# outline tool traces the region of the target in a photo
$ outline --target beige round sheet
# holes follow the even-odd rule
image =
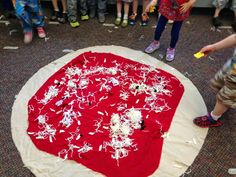
[[[22,89],[13,105],[11,121],[12,134],[14,142],[21,156],[24,165],[28,168],[38,177],[100,177],[104,175],[95,172],[75,162],[76,161],[63,160],[57,157],[44,152],[37,149],[26,132],[28,125],[28,118],[27,105],[28,101],[36,92],[48,78],[63,66],[82,53],[89,51],[96,52],[109,52],[142,63],[154,66],[158,68],[166,71],[176,76],[186,88],[183,96],[174,116],[174,118],[168,133],[164,141],[162,155],[159,167],[154,174],[150,175],[153,177],[177,177],[184,173],[186,170],[192,163],[202,146],[208,130],[199,128],[192,124],[192,120],[194,117],[205,114],[207,112],[205,104],[200,94],[191,81],[175,69],[160,61],[140,51],[136,51],[131,49],[118,46],[96,46],[78,50],[78,51],[68,54],[40,69],[37,73],[32,76]]]

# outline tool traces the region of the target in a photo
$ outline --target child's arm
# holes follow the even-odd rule
[[[16,1],[17,0],[12,0],[12,3],[15,9]]]
[[[208,45],[202,48],[200,51],[201,52],[205,54],[207,54],[211,52],[217,51],[222,49],[229,48],[235,46],[236,46],[236,34],[233,34],[222,40],[213,44]]]
[[[180,13],[184,13],[188,11],[193,5],[196,1],[197,0],[189,0],[189,1],[181,5],[180,12]]]
[[[150,11],[150,7],[155,6],[157,4],[157,0],[152,0],[146,7],[145,12],[149,13],[148,12]]]

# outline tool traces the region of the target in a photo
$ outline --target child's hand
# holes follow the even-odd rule
[[[16,0],[12,0],[12,3],[15,9],[16,6]]]
[[[189,0],[189,1],[181,5],[180,9],[180,13],[185,13],[186,12],[192,7],[196,0]]]
[[[213,45],[208,45],[204,47],[200,50],[200,52],[206,54],[204,55],[208,55],[210,53],[215,51],[216,49],[217,48]]]
[[[157,4],[157,0],[152,0],[146,7],[145,11],[146,13],[150,12],[151,7],[153,7]]]

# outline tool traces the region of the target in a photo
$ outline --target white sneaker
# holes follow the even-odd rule
[[[166,61],[169,61],[170,62],[174,60],[175,58],[175,49],[169,48],[168,48],[166,52]]]

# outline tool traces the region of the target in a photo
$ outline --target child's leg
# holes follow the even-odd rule
[[[52,4],[53,4],[54,11],[59,11],[58,2],[58,0],[52,0]]]
[[[77,21],[77,0],[67,0],[68,14],[68,18],[69,22],[73,22]]]
[[[41,5],[40,5],[38,0],[32,0],[31,3],[28,4],[28,8],[32,13],[32,20],[33,26],[37,28],[38,27],[43,27],[44,25],[44,16],[42,10]]]
[[[106,8],[107,0],[98,0],[97,4],[98,6],[98,19],[100,23],[104,23],[105,21],[105,14]]]
[[[158,21],[157,27],[156,27],[154,39],[155,41],[159,41],[161,37],[163,31],[164,31],[166,24],[168,20],[167,18],[162,15],[161,15]]]
[[[88,4],[90,12],[89,14],[90,18],[94,18],[96,14],[96,0],[88,0]]]
[[[182,26],[183,21],[174,21],[171,32],[171,39],[170,48],[174,49],[175,48],[179,38],[179,33]]]
[[[138,0],[133,0],[132,7],[132,14],[137,14],[138,6]]]
[[[149,2],[148,0],[143,0],[142,4],[143,3],[142,12],[144,15],[145,11],[145,10]]]
[[[63,13],[67,13],[67,0],[61,0],[62,3]]]
[[[86,0],[80,0],[80,10],[81,16],[83,16],[87,15],[87,5]]]
[[[231,25],[235,33],[236,31],[236,0],[233,0],[232,2],[231,9],[233,10],[234,14],[234,21]]]
[[[116,6],[117,8],[117,17],[115,21],[115,25],[120,25],[121,21],[121,17],[122,5],[122,1],[121,0],[117,0]]]
[[[123,19],[126,20],[128,20],[129,9],[130,3],[126,2],[124,2],[124,15]]]
[[[26,5],[25,1],[22,1],[20,0],[16,2],[16,14],[17,16],[20,20],[21,21],[24,33],[26,32],[30,32],[32,31],[31,18],[30,13],[25,9]]]
[[[127,27],[128,23],[128,19],[129,9],[130,3],[128,2],[124,2],[124,13],[123,20],[121,26],[123,27]]]
[[[217,99],[215,106],[212,112],[211,113],[214,120],[214,116],[215,117],[218,117],[216,118],[215,119],[220,118],[223,114],[224,113],[229,109],[227,106],[226,106],[221,102]]]

